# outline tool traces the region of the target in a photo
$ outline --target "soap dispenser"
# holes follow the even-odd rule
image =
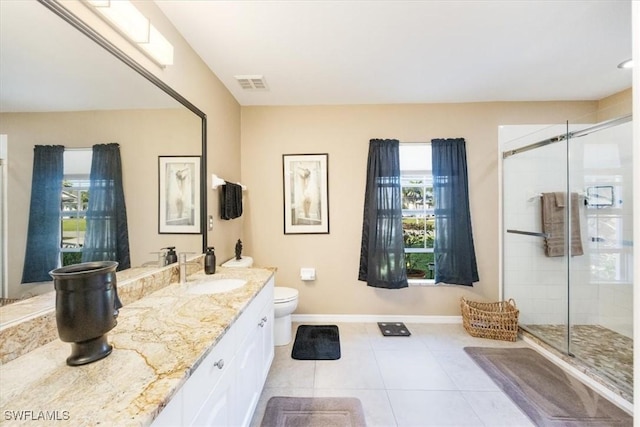
[[[166,265],[172,264],[177,262],[178,258],[177,259],[177,254],[175,251],[175,246],[170,246],[172,247],[161,248],[163,249],[167,249],[166,258]]]
[[[216,270],[216,259],[214,247],[207,247],[207,248],[204,261],[204,268],[205,274],[214,274]]]

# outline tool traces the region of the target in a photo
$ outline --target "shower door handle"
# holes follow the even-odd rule
[[[524,231],[520,230],[506,229],[507,233],[519,234],[537,237],[549,238],[549,234],[544,233],[540,232],[536,232]]]

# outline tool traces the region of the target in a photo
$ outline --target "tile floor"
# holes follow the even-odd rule
[[[526,343],[520,340],[514,343],[470,337],[460,324],[406,324],[413,335],[409,337],[383,337],[375,323],[337,323],[340,333],[341,359],[334,361],[304,361],[291,359],[292,344],[276,348],[274,361],[252,421],[252,427],[259,427],[268,399],[273,396],[327,397],[338,396],[351,396],[359,398],[362,402],[368,427],[487,426],[533,426],[528,418],[463,351],[464,346],[498,346],[527,347]],[[294,335],[298,324],[293,324]]]

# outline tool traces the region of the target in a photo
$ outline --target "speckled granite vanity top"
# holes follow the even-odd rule
[[[70,345],[57,339],[5,364],[0,367],[0,423],[20,424],[16,419],[21,416],[25,418],[22,423],[32,425],[70,424],[75,426],[86,425],[149,425],[170,399],[273,275],[272,269],[230,269],[220,268],[214,276],[220,278],[240,278],[248,281],[245,286],[228,292],[208,295],[194,295],[186,292],[189,285],[172,284],[125,306],[120,311],[117,326],[107,335],[114,348],[112,354],[102,360],[79,367],[68,367],[65,361],[71,350]]]
[[[58,338],[55,316],[55,290],[47,293],[19,301],[0,308],[0,364],[8,362]],[[126,305],[154,292],[178,280],[178,266],[176,264],[160,268],[133,268],[117,272],[118,292],[122,303]],[[193,259],[188,266],[189,274],[201,269],[202,255]]]

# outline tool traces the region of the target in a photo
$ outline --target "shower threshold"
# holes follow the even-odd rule
[[[572,325],[572,353],[575,358],[557,349],[566,347],[566,325],[521,325],[521,333],[574,367],[592,379],[629,402],[633,402],[633,340],[599,325]]]

